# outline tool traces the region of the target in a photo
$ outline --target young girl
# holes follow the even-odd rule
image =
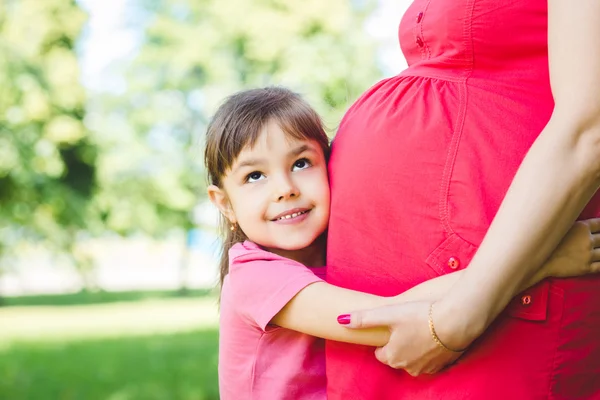
[[[297,94],[282,88],[266,88],[241,92],[229,98],[219,109],[208,127],[205,157],[210,183],[208,194],[211,201],[221,212],[227,234],[221,261],[221,300],[219,370],[220,395],[223,400],[260,399],[326,399],[326,383],[323,338],[379,347],[387,343],[390,331],[383,329],[352,330],[343,328],[348,317],[335,318],[347,310],[371,308],[385,304],[422,300],[435,301],[459,278],[461,271],[435,278],[395,297],[384,297],[352,291],[331,285],[324,281],[325,237],[329,214],[329,186],[327,168],[329,145],[319,117]],[[548,276],[574,276],[592,272],[591,263],[600,257],[591,251],[593,241],[600,239],[600,235],[592,235],[589,228],[599,220],[577,223],[555,253],[530,281],[529,286]],[[370,182],[364,182],[365,190],[370,190]]]

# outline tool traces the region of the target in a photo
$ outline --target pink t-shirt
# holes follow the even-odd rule
[[[326,400],[326,388],[324,340],[269,324],[272,318],[302,289],[312,283],[321,281],[326,268],[308,268],[304,265],[263,250],[254,243],[247,241],[233,246],[229,252],[230,270],[224,281],[221,296],[219,356],[219,377],[220,399],[226,400],[258,399],[262,400],[305,399]]]

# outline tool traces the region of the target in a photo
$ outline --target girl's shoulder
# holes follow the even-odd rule
[[[229,251],[229,256],[230,266],[231,266],[237,263],[246,263],[252,261],[278,261],[296,263],[296,262],[265,250],[253,242],[248,240],[234,244]]]
[[[246,241],[236,243],[232,246],[230,251],[231,253],[231,250],[235,250],[235,252],[259,251],[266,251],[262,249],[257,244],[249,240],[244,240]]]

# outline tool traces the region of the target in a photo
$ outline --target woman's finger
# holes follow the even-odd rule
[[[426,366],[424,367],[423,367],[421,372],[422,374],[426,374],[431,375],[429,374],[434,374],[438,368],[437,368],[433,366]]]
[[[389,365],[388,361],[387,352],[385,348],[386,347],[378,347],[375,351],[375,356],[378,361],[384,364]]]
[[[592,263],[600,261],[600,248],[594,248],[592,251],[592,256],[591,261]]]
[[[439,367],[431,367],[426,370],[423,371],[424,374],[430,374],[428,375],[434,374],[438,372],[443,368]]]
[[[600,233],[593,233],[592,236],[592,243],[594,248],[600,248]]]
[[[596,261],[591,263],[590,272],[593,273],[600,273],[600,261]]]
[[[597,233],[600,232],[600,218],[591,218],[593,219],[586,220],[587,223],[591,232],[593,233]]]
[[[375,356],[378,361],[392,368],[397,369],[406,369],[407,363],[403,361],[394,360],[393,354],[391,352],[390,348],[386,345],[387,346],[380,347],[375,350]]]

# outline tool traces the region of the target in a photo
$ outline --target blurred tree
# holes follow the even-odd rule
[[[121,90],[97,94],[89,109],[91,125],[103,147],[99,160],[100,191],[98,198],[110,227],[120,233],[140,229],[152,234],[163,234],[175,227],[192,228],[191,211],[205,187],[202,154],[202,140],[208,120],[224,97],[240,89],[268,85],[286,85],[303,94],[320,113],[329,127],[335,129],[343,112],[354,99],[382,75],[377,67],[374,44],[364,33],[364,20],[373,9],[374,1],[322,0],[287,1],[283,0],[139,0],[133,3],[132,25],[144,29],[137,51],[121,65],[123,86]]]
[[[95,190],[95,174],[96,150],[83,123],[85,94],[79,80],[78,64],[75,51],[75,42],[87,17],[73,0],[3,0],[0,4],[0,107],[0,242],[9,249],[14,238],[36,238],[45,240],[56,249],[72,255],[71,248],[79,231],[99,229],[102,223],[93,210],[91,199]]]
[[[202,124],[224,96],[243,88],[277,84],[287,85],[306,95],[330,124],[337,122],[348,104],[378,78],[382,75],[376,66],[375,47],[364,32],[363,26],[374,5],[373,1],[333,0],[329,1],[313,0],[294,2],[283,0],[265,0],[248,2],[243,0],[141,0],[146,7],[148,19],[144,44],[132,68],[129,82],[132,90],[142,94],[162,97],[174,91],[180,97],[171,103],[196,112],[185,119],[195,119],[197,124]],[[148,107],[136,118],[142,125],[155,118],[157,109],[164,109],[164,102],[152,103],[148,97]]]
[[[201,143],[208,119],[225,96],[244,88],[275,84],[288,86],[305,95],[321,114],[329,127],[334,129],[347,106],[382,74],[377,67],[374,44],[364,35],[363,24],[375,4],[371,1],[323,0],[306,0],[299,2],[280,0],[245,1],[239,0],[138,0],[137,22],[145,31],[137,52],[123,69],[125,88],[117,94],[105,93],[93,107],[94,130],[102,133],[105,146],[101,156],[102,204],[106,209],[109,222],[114,229],[125,232],[132,227],[142,227],[149,232],[163,232],[170,226],[190,227],[190,211],[204,189]]]
[[[110,66],[121,71],[119,83],[103,90],[85,92],[80,83],[75,43],[87,18],[74,0],[4,0],[0,2],[0,178],[0,247],[11,248],[11,238],[35,237],[48,239],[55,247],[78,259],[82,272],[91,269],[90,261],[73,246],[79,232],[101,233],[106,227],[123,235],[140,232],[156,236],[193,228],[191,213],[205,187],[201,147],[207,120],[225,96],[244,88],[276,84],[285,85],[303,94],[320,113],[333,131],[346,107],[382,74],[376,66],[375,46],[364,33],[363,24],[373,7],[374,0],[306,0],[299,2],[280,0],[130,0],[132,29],[140,34],[138,46],[131,55]]]

